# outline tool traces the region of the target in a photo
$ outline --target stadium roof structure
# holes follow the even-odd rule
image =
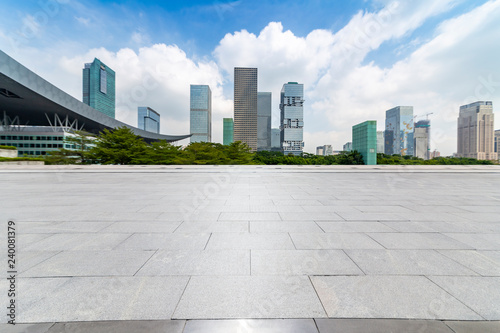
[[[192,135],[164,135],[146,131],[129,125],[108,116],[87,105],[71,96],[28,69],[0,50],[0,112],[14,120],[20,125],[43,126],[70,125],[78,129],[97,134],[105,129],[112,129],[120,127],[130,128],[134,133],[149,142],[161,140],[172,142],[187,138]]]

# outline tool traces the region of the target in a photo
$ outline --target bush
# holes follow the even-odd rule
[[[0,145],[0,149],[13,150],[17,150],[17,148],[12,146],[10,146]]]

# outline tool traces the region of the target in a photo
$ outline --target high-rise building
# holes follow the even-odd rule
[[[495,151],[497,154],[500,159],[500,130],[495,130]]]
[[[99,60],[96,57],[92,63],[85,63],[83,71],[83,103],[84,103],[101,112],[110,117],[115,118],[115,72]]]
[[[377,153],[384,153],[385,151],[384,143],[385,139],[384,135],[384,131],[377,131]]]
[[[316,147],[316,155],[320,156],[324,156],[324,146],[320,146]]]
[[[257,150],[257,68],[246,68],[236,67],[234,70],[234,141],[240,141],[247,144],[253,152]]]
[[[223,144],[225,145],[229,145],[234,142],[233,137],[234,127],[234,123],[232,118],[223,118]]]
[[[360,153],[363,157],[365,165],[377,165],[377,128],[376,121],[366,121],[352,127],[352,148]]]
[[[296,82],[289,82],[283,85],[281,92],[280,105],[281,116],[280,117],[281,143],[282,150],[285,155],[291,154],[300,155],[303,151],[304,144],[303,139],[303,105],[304,101],[303,84],[299,84]]]
[[[479,101],[471,104],[461,106],[459,110],[457,144],[457,156],[473,158],[480,160],[498,160],[498,155],[494,151],[494,118],[492,101]]]
[[[436,158],[441,156],[439,151],[435,150],[431,152],[430,153],[430,159]]]
[[[272,128],[271,131],[271,150],[274,151],[281,151],[280,142],[280,129],[278,128]]]
[[[426,160],[430,159],[430,120],[422,120],[415,123],[414,130],[414,156]]]
[[[391,155],[396,154],[403,155],[413,155],[414,150],[413,145],[413,135],[414,131],[413,126],[413,106],[398,106],[386,111],[385,128],[385,140],[384,144],[385,148],[385,154]]]
[[[189,142],[211,142],[211,119],[212,111],[211,90],[208,85],[190,85],[190,132],[192,135]]]
[[[257,123],[257,151],[271,151],[271,126],[272,96],[272,92],[258,92]]]
[[[333,149],[331,145],[324,145],[324,156],[329,156],[333,155]]]
[[[148,107],[138,107],[138,128],[151,132],[160,133],[160,116],[157,112],[152,109]]]
[[[343,151],[345,151],[349,152],[353,150],[352,146],[352,142],[347,142],[347,143],[343,145]]]

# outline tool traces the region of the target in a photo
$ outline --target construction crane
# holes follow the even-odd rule
[[[428,120],[430,114],[431,116],[433,113],[432,111],[431,113],[427,113],[426,116],[426,120]]]

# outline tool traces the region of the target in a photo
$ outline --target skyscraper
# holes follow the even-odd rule
[[[324,156],[324,146],[320,146],[316,147],[316,155],[320,156]]]
[[[415,123],[414,134],[414,156],[426,160],[430,159],[430,120],[422,120]]]
[[[96,57],[92,63],[85,63],[83,71],[83,97],[82,101],[86,104],[110,117],[115,118],[115,72],[108,67],[98,59]]]
[[[271,150],[274,151],[281,151],[280,142],[280,129],[278,128],[272,128],[271,131]]]
[[[343,151],[349,152],[353,150],[352,147],[352,142],[347,142],[347,143],[343,145]]]
[[[223,118],[223,145],[229,145],[234,142],[233,137],[234,127],[234,123],[232,118]]]
[[[244,68],[236,67],[234,70],[234,141],[240,141],[247,144],[253,152],[257,150],[257,68]]]
[[[363,157],[365,165],[377,165],[377,129],[376,121],[366,121],[352,127],[352,148],[360,153]]]
[[[498,155],[494,151],[494,117],[492,103],[491,101],[480,101],[470,104],[461,106],[459,110],[457,144],[457,156],[464,157],[475,158],[479,160],[498,160]]]
[[[138,107],[138,128],[151,132],[160,133],[160,116],[157,112],[152,109],[148,107]]]
[[[211,142],[211,115],[212,111],[211,90],[208,85],[190,85],[190,132],[192,135],[189,142]]]
[[[398,106],[386,111],[385,130],[385,154],[391,155],[395,154],[406,155],[413,155],[414,150],[413,147],[413,106]]]
[[[281,92],[280,105],[280,119],[281,141],[282,152],[286,155],[291,153],[295,155],[300,155],[303,151],[304,144],[303,139],[303,102],[304,104],[303,84],[299,84],[296,82],[289,82],[283,85]]]
[[[500,159],[500,130],[495,130],[495,151],[497,154]]]
[[[258,92],[257,123],[257,151],[271,151],[271,130],[272,92]]]
[[[384,131],[377,131],[377,153],[385,153],[384,140],[385,140],[384,135]]]

